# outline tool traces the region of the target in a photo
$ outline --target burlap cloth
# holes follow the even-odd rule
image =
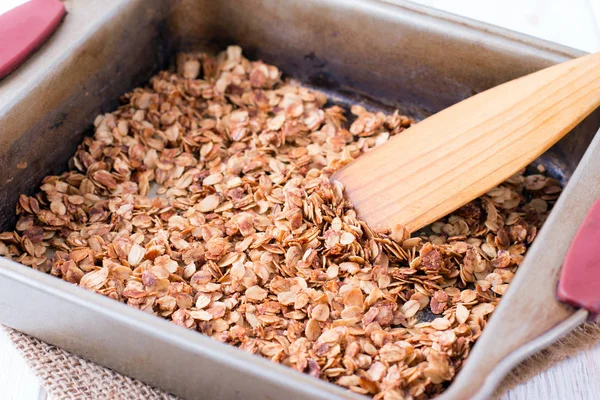
[[[122,375],[53,346],[9,328],[5,328],[9,337],[28,364],[42,381],[49,396],[53,399],[171,399],[175,400],[177,397],[134,379]],[[517,367],[505,380],[500,387],[495,397],[564,359],[590,348],[600,340],[600,325],[596,323],[588,323],[579,327],[573,332],[547,349],[530,358]]]

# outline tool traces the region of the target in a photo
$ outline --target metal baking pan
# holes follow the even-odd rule
[[[14,227],[14,209],[19,193],[32,194],[45,175],[62,171],[84,135],[90,133],[94,117],[115,107],[121,94],[147,81],[152,74],[167,66],[177,51],[222,49],[226,44],[241,44],[247,55],[279,66],[285,73],[328,92],[337,102],[361,102],[372,108],[388,110],[396,107],[420,119],[489,87],[582,54],[574,50],[401,1],[357,0],[220,0],[70,0],[68,17],[50,41],[21,68],[0,82],[0,229],[6,230]],[[6,259],[0,259],[0,322],[106,366],[186,398],[221,399],[291,399],[364,398],[346,390],[247,353]],[[521,268],[514,282],[456,380],[442,397],[452,397],[452,389],[481,386],[486,371],[469,366],[486,357],[492,367],[501,355],[494,353],[494,340],[512,340],[500,335],[503,320],[511,317],[515,310],[535,315],[540,333],[573,312],[554,301],[555,277],[567,247],[588,207],[600,194],[600,141],[592,139],[600,123],[598,110],[540,159],[556,178],[569,183]],[[549,306],[542,310],[527,310],[527,296],[547,296]]]

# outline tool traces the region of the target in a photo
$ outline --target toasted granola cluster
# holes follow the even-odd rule
[[[327,178],[335,170],[409,127],[412,119],[399,114],[372,113],[359,106],[352,107],[352,124],[343,108],[327,105],[325,95],[282,78],[277,67],[245,59],[237,46],[215,57],[199,53],[179,55],[176,72],[161,72],[146,86],[125,95],[121,108],[96,118],[94,136],[85,139],[72,160],[70,170],[59,176],[47,176],[35,197],[20,196],[16,231],[0,234],[0,254],[78,285],[290,367],[378,399],[424,399],[441,392],[455,376],[509,284],[525,252],[561,190],[558,182],[542,174],[519,174],[416,236],[373,231],[361,221],[343,195],[342,185]]]

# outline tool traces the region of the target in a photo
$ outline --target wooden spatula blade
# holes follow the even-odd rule
[[[593,54],[542,70],[483,92],[438,113],[417,124],[378,148],[360,157],[333,175],[332,179],[343,183],[346,195],[356,208],[359,216],[372,226],[392,228],[400,224],[411,233],[433,222],[481,195],[508,178],[533,161],[561,138],[600,104],[600,54]]]
[[[597,200],[588,213],[569,249],[562,268],[557,292],[559,299],[577,307],[582,307],[594,314],[600,314],[600,200]]]

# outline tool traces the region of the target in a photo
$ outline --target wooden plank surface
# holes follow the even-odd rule
[[[600,0],[451,0],[415,0],[415,2],[430,6],[532,35],[590,52],[600,50]],[[548,370],[504,395],[502,400],[556,400],[571,399],[590,400],[600,398],[600,345]],[[45,397],[37,379],[11,344],[3,332],[0,332],[0,398],[7,400],[37,400]],[[1,0],[2,10],[8,9],[11,4],[23,3],[23,0]]]
[[[19,355],[17,350],[12,345],[4,331],[0,330],[0,398],[4,400],[39,400],[42,392],[40,382],[26,364],[24,359]]]

